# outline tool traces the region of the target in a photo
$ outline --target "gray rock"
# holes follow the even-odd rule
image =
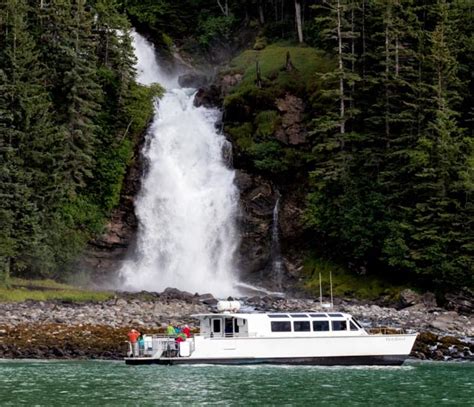
[[[451,330],[455,330],[459,328],[460,323],[459,322],[459,316],[456,312],[452,311],[451,312],[447,312],[440,315],[435,318],[430,324],[430,326],[441,331],[447,332]]]
[[[208,293],[199,296],[198,299],[201,303],[212,306],[216,305],[218,302],[218,301],[212,294]]]
[[[447,302],[446,307],[451,310],[464,314],[468,315],[472,315],[474,312],[474,295],[472,291],[466,288],[457,293],[451,293],[444,295]]]
[[[192,88],[200,88],[206,86],[209,82],[208,78],[204,75],[199,73],[188,73],[182,75],[178,77],[178,82],[181,87]]]
[[[404,289],[400,294],[400,300],[402,307],[408,307],[422,302],[422,296],[419,294],[410,289]]]

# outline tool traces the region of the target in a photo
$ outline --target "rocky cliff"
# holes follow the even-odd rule
[[[106,225],[102,234],[90,241],[85,251],[75,266],[78,270],[92,276],[93,282],[99,286],[107,286],[116,281],[117,276],[117,272],[120,268],[121,264],[125,259],[134,241],[138,225],[138,221],[135,214],[134,201],[140,190],[142,172],[146,165],[143,161],[141,151],[145,138],[145,133],[143,133],[135,148],[134,157],[127,171],[122,188],[119,206],[113,210],[108,223]]]

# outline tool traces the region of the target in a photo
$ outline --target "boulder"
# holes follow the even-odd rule
[[[168,300],[172,299],[177,300],[181,300],[187,302],[192,302],[194,298],[193,294],[192,294],[188,292],[179,290],[179,289],[168,287],[160,294],[160,298]]]
[[[454,311],[449,311],[451,312],[446,312],[439,315],[432,321],[431,320],[430,326],[444,332],[447,332],[453,330],[463,330],[465,327],[463,323],[459,319],[459,315]]]
[[[400,302],[402,306],[403,307],[407,307],[412,306],[416,304],[420,304],[422,301],[422,296],[414,291],[410,289],[404,289],[400,294]]]
[[[199,106],[210,107],[220,107],[222,100],[221,91],[219,87],[215,85],[211,85],[210,87],[200,88],[197,92],[194,99],[194,106],[199,107]]]
[[[182,75],[178,77],[178,82],[181,87],[190,88],[199,88],[204,87],[209,83],[209,79],[203,74],[194,72],[190,72]]]
[[[217,304],[218,302],[218,301],[212,294],[208,293],[200,295],[198,297],[199,302],[203,303],[203,304],[212,306]]]
[[[425,292],[421,297],[422,304],[428,309],[432,309],[437,307],[437,304],[436,297],[433,293],[429,292]]]
[[[457,293],[449,293],[445,295],[446,304],[446,308],[457,312],[462,314],[471,315],[474,313],[474,295],[472,291],[466,288]]]

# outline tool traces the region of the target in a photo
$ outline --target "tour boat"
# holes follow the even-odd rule
[[[173,336],[161,335],[144,335],[143,345],[139,348],[130,343],[130,352],[124,361],[128,364],[262,364],[335,365],[401,365],[409,355],[418,333],[406,333],[402,330],[386,328],[366,331],[354,317],[347,313],[327,311],[301,312],[240,313],[235,302],[230,302],[230,308],[219,304],[220,313],[197,314],[192,316],[200,321],[200,332],[180,342]]]

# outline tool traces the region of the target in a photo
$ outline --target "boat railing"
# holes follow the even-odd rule
[[[206,339],[212,339],[233,338],[242,338],[257,337],[257,333],[255,332],[251,332],[249,333],[226,333],[222,334],[210,333],[201,333],[197,335]]]
[[[387,327],[376,327],[372,328],[368,328],[368,333],[371,335],[400,335],[405,334],[407,333],[405,329],[401,328]]]
[[[164,333],[157,333],[155,334],[148,334],[144,335],[144,340],[141,345],[137,342],[134,343],[128,342],[128,355],[135,357],[151,357],[160,354],[160,355],[165,353],[169,355],[179,356],[179,343],[185,341],[190,343],[190,349],[192,353],[195,349],[195,345],[193,335],[180,341],[178,340],[178,335],[172,335]]]

